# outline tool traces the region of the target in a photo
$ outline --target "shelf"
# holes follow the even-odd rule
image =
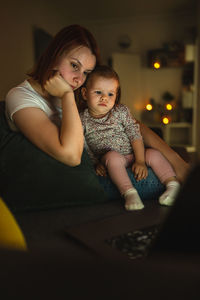
[[[187,128],[192,127],[192,124],[188,122],[173,122],[166,125],[164,124],[154,123],[149,123],[145,125],[149,127],[162,128]]]
[[[163,138],[169,146],[182,146],[186,148],[189,147],[191,148],[193,146],[192,143],[192,124],[187,122],[177,122],[175,123],[171,123],[166,125],[162,124],[148,124],[147,126],[154,129],[158,128],[162,130]]]

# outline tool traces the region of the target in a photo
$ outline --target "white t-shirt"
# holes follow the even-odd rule
[[[60,126],[61,118],[61,100],[57,98],[52,98],[52,99],[51,103],[43,98],[40,94],[35,91],[27,80],[25,80],[25,81],[10,90],[7,95],[5,100],[6,106],[6,115],[10,128],[14,131],[18,131],[18,130],[14,123],[13,118],[13,114],[21,109],[29,107],[33,107],[38,108],[45,112],[51,121],[55,123],[56,125]]]

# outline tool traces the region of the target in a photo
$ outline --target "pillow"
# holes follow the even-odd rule
[[[5,204],[2,198],[0,198],[0,210],[1,214],[0,223],[0,249],[5,249],[22,251],[26,251],[27,249],[27,244],[24,236],[15,218]]]
[[[166,187],[162,184],[153,171],[149,166],[148,169],[148,174],[147,178],[137,182],[131,169],[132,168],[127,168],[127,171],[133,185],[137,190],[142,200],[145,201],[155,200],[164,192],[165,188]],[[120,199],[121,197],[119,192],[117,188],[112,182],[109,176],[105,177],[97,176],[99,177],[99,181],[103,186],[105,191],[108,195],[110,200]]]
[[[88,155],[84,150],[81,164],[76,167],[70,167],[56,160],[45,153],[35,146],[20,133],[11,131],[8,126],[4,113],[5,102],[0,103],[1,108],[0,113],[0,194],[10,209],[14,212],[18,211],[47,209],[59,207],[81,205],[98,203],[108,201],[107,195],[104,191],[103,187],[99,182]]]

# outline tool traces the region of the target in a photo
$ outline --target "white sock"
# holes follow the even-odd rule
[[[166,190],[159,198],[159,202],[161,205],[165,205],[170,206],[174,204],[176,197],[180,189],[180,183],[177,181],[171,181],[166,184]]]
[[[138,210],[144,208],[144,206],[136,189],[134,188],[132,188],[128,190],[123,194],[123,196],[125,199],[125,206],[126,210]]]

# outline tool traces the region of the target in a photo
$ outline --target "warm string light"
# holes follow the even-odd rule
[[[173,108],[172,104],[168,103],[165,105],[165,106],[167,110],[172,110]]]
[[[155,69],[159,69],[161,66],[161,64],[157,61],[156,60],[153,64],[153,66]]]
[[[170,123],[170,118],[167,116],[163,116],[162,119],[163,124],[165,124],[166,125]]]
[[[161,118],[161,120],[162,124],[166,125],[170,123],[171,123],[172,119],[171,120],[171,115],[165,114],[167,115],[163,115]],[[146,110],[149,111],[155,110],[155,108],[151,103],[151,101],[147,103],[145,107]],[[174,107],[173,106],[172,104],[168,102],[169,103],[164,104],[166,105],[164,106],[167,111],[172,111]]]
[[[162,117],[162,123],[166,125],[170,123],[171,121],[171,117],[167,115],[166,115]],[[166,109],[166,110],[170,111],[174,108],[173,107],[171,103],[166,103],[165,107]]]
[[[149,111],[151,111],[153,108],[152,104],[148,103],[146,106],[146,109]]]

